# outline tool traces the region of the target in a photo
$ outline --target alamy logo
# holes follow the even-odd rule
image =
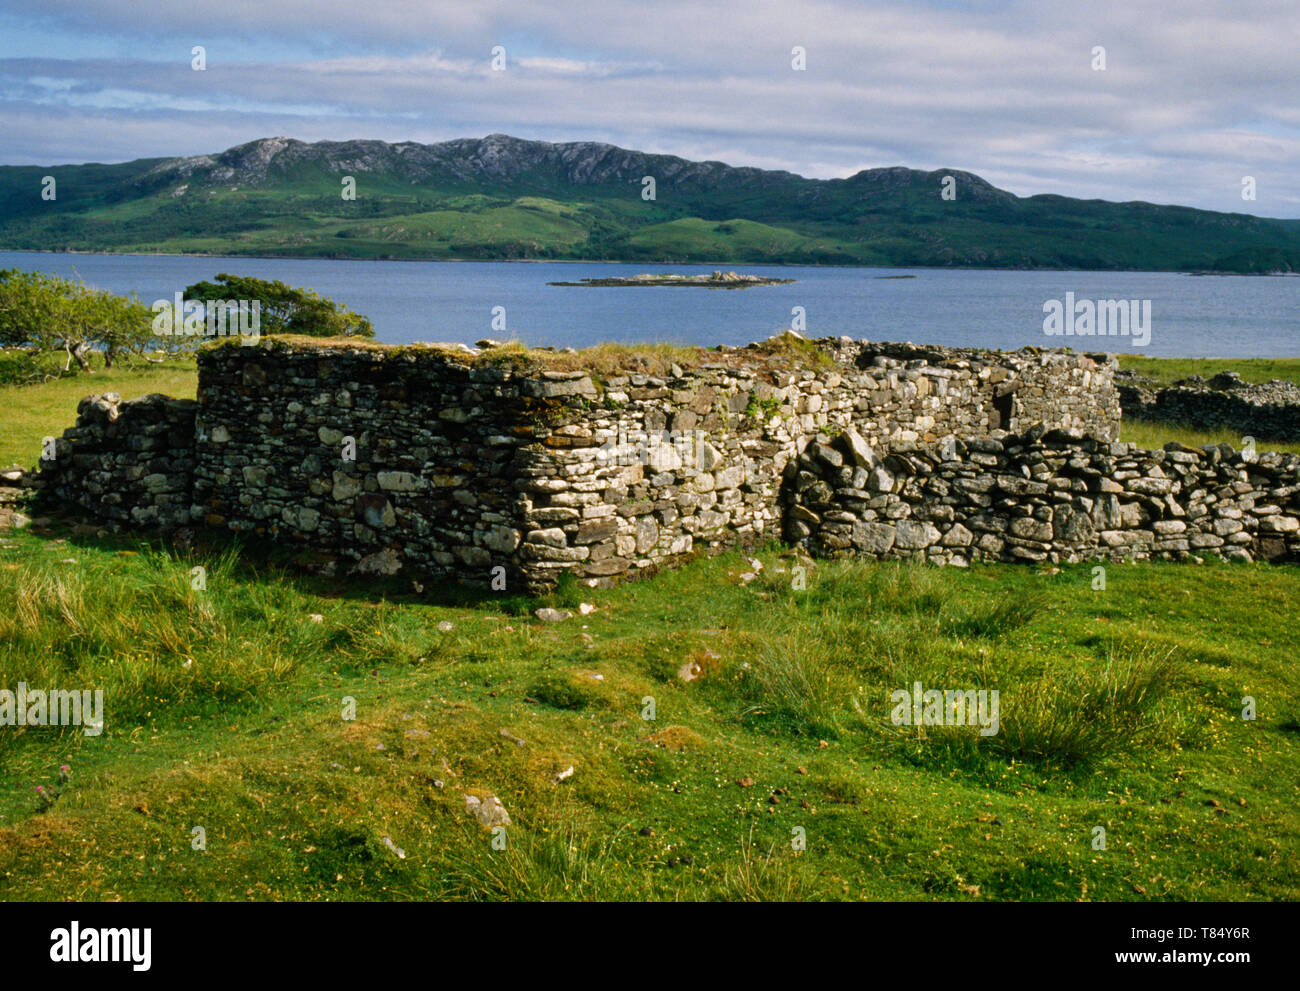
[[[999,732],[999,690],[924,690],[920,681],[914,683],[910,692],[906,689],[895,690],[889,697],[894,706],[891,717],[894,726],[980,726],[980,736],[993,736]]]
[[[747,457],[724,469],[724,455],[711,444],[703,430],[630,430],[621,425],[616,433],[594,452],[596,463],[603,467],[644,465],[656,472],[687,470],[706,475],[716,471],[720,473],[718,487],[732,487],[748,483],[752,476],[753,461]]]
[[[0,690],[0,726],[26,726],[30,727],[80,725],[86,736],[96,737],[103,731],[103,691],[29,690],[25,682],[19,682],[16,692],[6,689]]]
[[[198,300],[185,300],[182,293],[176,292],[173,300],[159,299],[153,303],[151,309],[155,315],[151,325],[155,336],[203,336],[212,337],[239,336],[243,345],[255,345],[260,338],[261,300],[217,300],[205,302]]]
[[[1133,345],[1144,348],[1150,341],[1152,300],[1076,299],[1074,292],[1066,292],[1064,301],[1050,298],[1043,305],[1044,318],[1043,329],[1046,336],[1131,336]]]
[[[87,962],[130,962],[133,970],[139,972],[149,971],[151,964],[151,928],[81,929],[79,922],[74,920],[67,929],[55,928],[50,935],[51,940],[50,959],[54,962],[82,963]]]
[[[683,468],[700,468],[702,461],[712,467],[708,446],[707,435],[702,431],[665,431],[629,430],[621,425],[616,437],[611,437],[597,451],[595,456],[598,463],[605,466],[629,466],[639,464],[668,469]]]

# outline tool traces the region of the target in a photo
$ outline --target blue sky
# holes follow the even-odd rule
[[[878,166],[966,169],[1020,195],[1039,193],[1172,203],[1282,217],[1300,217],[1300,12],[1294,0],[1170,0],[1162,2],[879,2],[842,0],[724,3],[707,0],[575,0],[566,3],[439,0],[294,0],[157,2],[153,0],[0,0],[0,164],[53,164],[209,153],[260,137],[283,135],[307,140],[367,138],[429,142],[498,132],[551,141],[600,140],[638,149],[830,177]],[[506,47],[507,71],[491,70],[494,45]],[[190,68],[195,45],[206,49],[207,70]],[[1244,176],[1256,180],[1257,200],[1241,200]],[[791,49],[806,50],[807,70],[791,69]],[[1094,46],[1106,48],[1106,70],[1092,69]]]

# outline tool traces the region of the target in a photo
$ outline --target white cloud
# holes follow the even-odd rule
[[[180,6],[147,0],[48,0],[27,27],[83,35],[91,53],[99,36],[139,39],[139,59],[0,59],[0,115],[6,128],[5,162],[105,160],[212,152],[243,141],[281,132],[307,140],[359,137],[427,141],[500,132],[550,140],[603,140],[629,147],[829,177],[879,165],[967,169],[1015,192],[1149,200],[1279,216],[1300,216],[1293,187],[1300,142],[1300,88],[1294,66],[1300,35],[1292,0],[1170,0],[1158,11],[1115,0],[1083,5],[1074,0],[952,3],[759,0],[742,8],[722,0],[515,3],[491,0],[357,4],[274,0],[232,9],[225,1],[192,0]],[[189,46],[208,45],[208,71],[189,70]],[[1240,201],[1240,176],[1257,177],[1259,201]],[[506,46],[509,69],[493,73],[489,63],[493,44]],[[807,72],[790,69],[792,46],[807,49]],[[1091,70],[1092,46],[1106,46],[1107,70]],[[268,56],[278,40],[286,54]]]

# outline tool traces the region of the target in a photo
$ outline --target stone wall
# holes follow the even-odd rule
[[[517,578],[522,499],[516,485],[528,466],[518,452],[533,439],[531,421],[545,415],[545,406],[505,369],[472,366],[440,352],[392,354],[372,348],[216,348],[200,353],[200,406],[193,511],[196,523],[292,542],[335,557],[361,573],[392,573],[401,568],[421,574],[488,576],[490,563],[503,566]]]
[[[882,439],[886,442],[925,440],[924,433],[979,437],[995,429],[1018,430],[1037,424],[1082,431],[1107,440],[1118,437],[1121,413],[1114,386],[1117,364],[1112,356],[1031,349],[1009,353],[906,344],[854,342],[837,349],[837,361],[887,372],[892,387],[896,379],[915,384],[920,402],[907,389],[903,421],[923,422],[927,415],[935,417],[934,425],[913,435],[906,428]],[[851,423],[870,438],[872,416]],[[869,391],[872,383],[862,383]]]
[[[876,462],[907,445],[948,443],[1041,424],[1113,439],[1120,423],[1112,359],[1057,351],[987,352],[839,340],[713,349],[684,366],[662,362],[657,372],[582,365],[582,355],[559,361],[524,359],[506,349],[473,354],[440,347],[387,348],[367,343],[267,339],[257,348],[220,343],[200,351],[198,409],[157,399],[121,405],[108,396],[83,404],[81,420],[62,442],[81,474],[65,473],[50,495],[116,525],[178,522],[173,496],[187,491],[192,522],[298,546],[341,570],[489,582],[501,575],[511,588],[546,589],[566,570],[598,583],[643,574],[687,556],[782,536],[785,469],[805,448],[833,434],[851,436]],[[164,434],[176,445],[170,456],[158,448]],[[193,418],[192,440],[185,433],[181,412]]]
[[[194,463],[194,426],[197,403],[154,394],[124,403],[115,392],[83,399],[78,405],[76,425],[54,441],[54,458],[40,460],[41,498],[114,526],[168,527],[189,523]]]
[[[819,430],[854,426],[871,445],[889,446],[1036,422],[1056,397],[1051,422],[1113,436],[1119,422],[1110,363],[1058,352],[986,353],[871,345],[840,338],[794,355],[751,349],[719,349],[693,367],[670,366],[661,375],[549,370],[434,350],[271,343],[259,349],[224,346],[202,352],[194,518],[209,525],[271,536],[331,553],[359,572],[396,570],[489,582],[495,567],[534,590],[550,587],[561,570],[600,580],[642,573],[696,552],[747,544],[780,534],[779,488],[785,466]],[[347,437],[356,441],[353,460],[344,449]]]
[[[1061,562],[1179,558],[1198,552],[1245,560],[1300,557],[1300,456],[1269,453],[1250,461],[1226,445],[1195,450],[1173,444],[1160,451],[1146,451],[1068,431],[1035,428],[1020,434],[997,434],[939,445],[900,444],[881,458],[849,431],[829,442],[813,444],[787,468],[782,500],[786,513],[785,539],[802,542],[818,557],[854,554],[877,558],[912,558],[962,565],[978,560]]]
[[[1293,383],[1277,380],[1259,385],[1248,385],[1235,373],[1220,373],[1207,381],[1195,377],[1164,388],[1152,388],[1137,381],[1121,381],[1119,391],[1124,416],[1144,420],[1184,424],[1203,431],[1230,430],[1242,437],[1250,436],[1262,441],[1300,441],[1300,388]]]
[[[24,512],[32,498],[36,484],[37,474],[29,473],[18,465],[0,469],[0,532],[24,527],[32,521]]]

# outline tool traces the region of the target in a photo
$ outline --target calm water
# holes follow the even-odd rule
[[[517,338],[529,344],[580,347],[603,341],[742,345],[790,326],[793,306],[805,309],[807,336],[847,335],[867,339],[1000,348],[1071,345],[1080,350],[1140,351],[1151,355],[1201,357],[1300,356],[1300,278],[1196,277],[1183,274],[730,266],[724,268],[797,280],[794,284],[731,291],[676,288],[571,288],[548,286],[548,282],[651,272],[703,273],[717,266],[669,266],[642,264],[386,262],[0,252],[0,267],[57,272],[118,293],[134,292],[148,304],[224,271],[309,287],[371,318],[378,339],[387,343]],[[1151,338],[1146,348],[1134,348],[1132,338],[1047,337],[1043,331],[1043,304],[1063,297],[1068,290],[1078,299],[1151,299]],[[492,329],[492,310],[505,307],[506,330]]]

